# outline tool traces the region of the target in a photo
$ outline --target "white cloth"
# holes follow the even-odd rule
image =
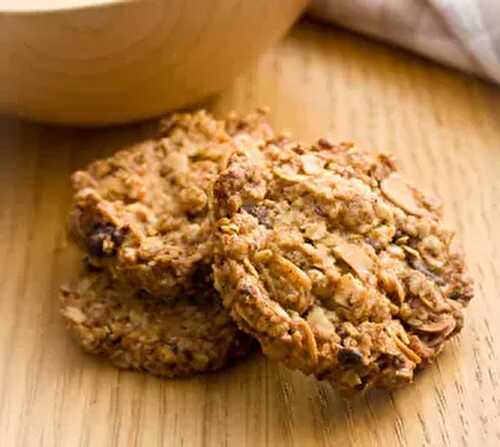
[[[409,49],[441,62],[500,83],[500,0],[313,0],[308,12],[314,17],[382,39]]]

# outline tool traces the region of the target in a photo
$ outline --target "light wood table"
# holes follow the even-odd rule
[[[328,385],[286,370],[257,355],[220,373],[186,380],[161,380],[136,373],[118,372],[105,362],[83,354],[65,332],[57,312],[56,291],[59,284],[74,275],[77,261],[65,246],[64,223],[70,196],[68,177],[71,171],[100,156],[151,133],[154,124],[93,131],[38,126],[9,119],[0,119],[0,446],[282,446],[500,446],[500,89],[397,50],[339,31],[306,22],[298,25],[279,46],[262,57],[258,63],[223,94],[207,105],[219,115],[233,108],[244,111],[263,103],[273,107],[272,121],[278,129],[288,129],[307,141],[327,133],[337,139],[358,141],[362,147],[394,150],[410,180],[443,196],[448,223],[459,231],[476,284],[476,299],[471,303],[463,333],[452,342],[432,368],[419,375],[414,385],[391,394],[375,392],[353,402],[342,401]]]

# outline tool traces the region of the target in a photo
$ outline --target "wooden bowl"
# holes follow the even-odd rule
[[[200,101],[222,89],[250,62],[282,36],[305,7],[307,0],[43,0],[3,0],[0,5],[0,112],[47,122],[86,125],[120,123],[144,119]]]

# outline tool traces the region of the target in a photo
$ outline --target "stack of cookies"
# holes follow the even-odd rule
[[[366,153],[346,143],[337,145],[323,138],[313,145],[304,145],[288,135],[276,135],[268,123],[263,109],[245,117],[233,114],[221,122],[203,111],[174,115],[161,122],[161,137],[121,151],[107,159],[97,161],[72,176],[74,195],[69,227],[71,238],[84,251],[84,267],[77,283],[61,289],[61,311],[68,327],[86,351],[107,356],[116,366],[171,377],[213,371],[249,353],[258,342],[266,357],[329,382],[348,396],[373,388],[394,388],[411,382],[415,371],[428,365],[463,324],[463,309],[472,297],[472,284],[465,272],[463,258],[452,247],[453,233],[442,227],[439,203],[405,183],[390,155]]]

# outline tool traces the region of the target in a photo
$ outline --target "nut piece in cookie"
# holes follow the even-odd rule
[[[137,289],[143,289],[155,296],[170,298],[190,290],[198,271],[210,268],[212,256],[212,240],[208,212],[208,193],[228,156],[235,147],[242,148],[261,144],[273,134],[266,121],[264,111],[257,111],[244,118],[231,114],[226,122],[216,120],[203,110],[192,114],[175,114],[162,122],[162,138],[156,141],[148,141],[118,152],[111,157],[93,162],[85,171],[76,171],[72,177],[74,196],[69,225],[70,235],[87,254],[90,263],[97,267],[103,267],[110,271],[115,279]]]
[[[324,138],[309,148],[285,138],[276,138],[260,150],[235,152],[214,185],[213,208],[218,240],[214,268],[215,284],[232,316],[241,328],[258,339],[266,355],[292,368],[328,381],[346,394],[354,394],[373,387],[390,389],[412,382],[415,370],[425,366],[439,353],[445,342],[463,327],[462,311],[472,296],[471,282],[466,275],[462,257],[452,251],[453,234],[442,226],[438,204],[406,183],[400,176],[391,157],[383,154],[376,155],[358,151],[350,144],[335,145]]]
[[[252,344],[248,336],[238,330],[221,304],[217,293],[211,287],[191,298],[183,297],[174,302],[168,303],[137,294],[112,282],[107,272],[83,273],[75,285],[61,288],[60,297],[61,313],[68,327],[85,351],[107,357],[118,368],[145,371],[155,375],[168,377],[187,376],[199,373],[217,370],[234,360],[245,355],[250,351]]]

